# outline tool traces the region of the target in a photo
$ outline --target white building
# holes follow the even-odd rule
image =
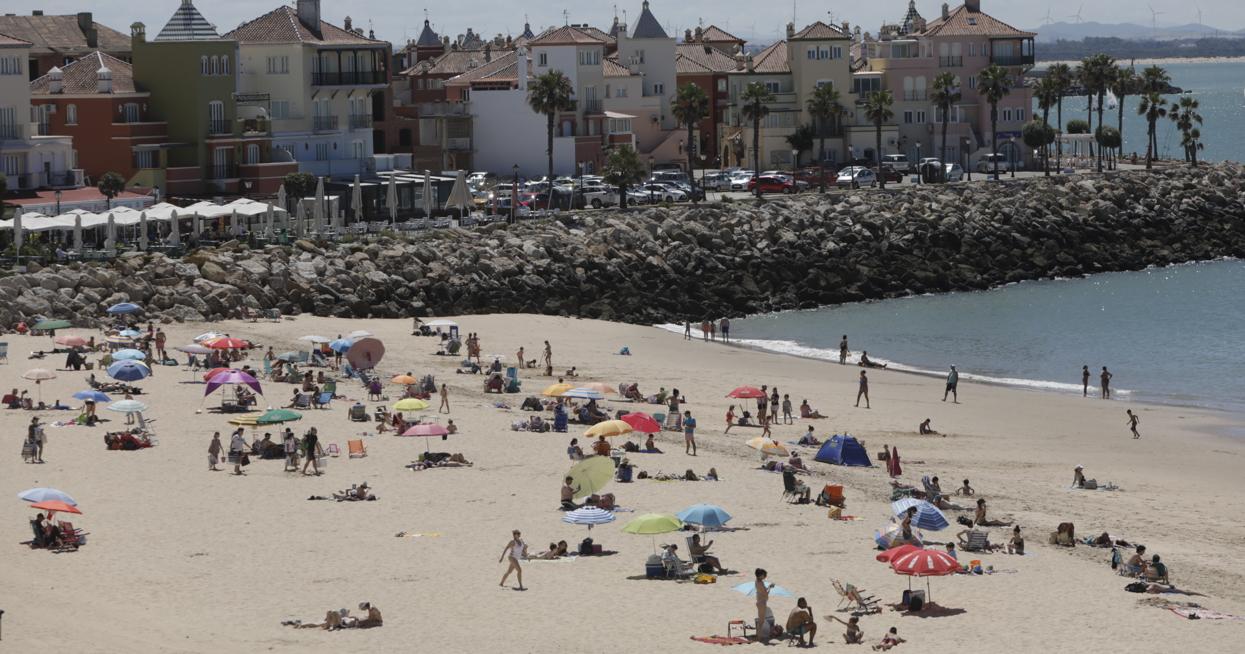
[[[346,177],[373,174],[373,104],[375,95],[382,95],[387,85],[389,44],[363,36],[360,31],[352,30],[348,17],[343,28],[321,20],[320,0],[297,0],[297,7],[283,6],[242,25],[222,38],[239,43],[239,95],[266,94],[269,98],[269,117],[273,124],[272,141],[274,149],[284,149],[299,165],[300,170],[319,176]]]
[[[645,0],[639,17],[630,29],[621,29],[616,32],[617,53],[611,58],[628,73],[624,78],[622,71],[616,71],[611,80],[609,96],[605,107],[612,112],[631,116],[637,150],[642,158],[653,158],[656,162],[685,161],[686,157],[678,146],[679,138],[685,138],[685,130],[679,130],[679,125],[671,112],[672,101],[677,93],[676,40],[667,34],[649,8],[649,2]]]
[[[41,135],[38,121],[32,113],[29,69],[31,43],[0,34],[0,172],[6,176],[8,191],[56,188],[74,188],[82,186],[82,171],[75,169],[76,158],[71,137]]]

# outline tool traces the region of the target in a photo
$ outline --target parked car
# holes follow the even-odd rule
[[[957,163],[944,164],[944,179],[948,182],[958,182],[963,180],[965,172],[962,166]]]
[[[600,184],[585,184],[579,188],[584,198],[585,203],[595,209],[614,206],[619,203],[618,192],[617,188],[613,188]]]
[[[730,179],[730,190],[735,191],[739,191],[746,190],[748,184],[756,175],[750,171],[741,171],[734,174]]]
[[[659,169],[654,171],[650,177],[649,181],[661,183],[670,182],[681,182],[686,183],[689,177],[681,170],[661,170]]]
[[[763,175],[749,181],[747,187],[748,192],[754,192],[759,188],[760,193],[779,193],[790,194],[795,192],[795,185],[793,181],[788,178],[781,177],[776,175]]]
[[[724,188],[729,188],[730,178],[726,173],[706,173],[700,181],[701,187],[711,190],[721,190]]]
[[[902,182],[905,173],[888,164],[883,164],[881,171],[881,179],[888,183],[893,182],[898,183]]]
[[[641,185],[641,191],[652,195],[654,201],[658,202],[662,201],[669,202],[684,202],[688,200],[688,195],[679,189],[666,185],[655,183],[648,183]]]
[[[860,166],[849,166],[839,171],[836,181],[836,186],[841,187],[850,188],[871,187],[876,184],[876,175],[872,169]]]
[[[905,154],[889,154],[882,156],[881,164],[885,165],[889,165],[902,173],[911,172],[911,166]]]
[[[988,154],[984,155],[979,159],[976,167],[978,172],[987,173],[992,173],[995,169],[995,162],[997,159],[997,170],[1001,173],[1010,171],[1010,163],[1006,155],[996,153],[994,154]]]

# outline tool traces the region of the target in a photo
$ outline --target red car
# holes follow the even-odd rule
[[[781,193],[790,194],[797,191],[796,183],[788,178],[773,176],[763,176],[749,181],[747,187],[748,192],[754,192],[759,183],[761,193]]]
[[[807,183],[810,187],[819,185],[819,174],[821,171],[816,167],[807,167],[798,171],[796,175],[796,180]],[[837,179],[837,169],[834,165],[825,166],[824,173],[824,183],[828,186],[834,186]]]

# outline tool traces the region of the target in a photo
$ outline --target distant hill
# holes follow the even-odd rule
[[[1115,38],[1127,40],[1170,40],[1224,37],[1229,38],[1245,36],[1245,30],[1224,30],[1196,23],[1174,26],[1160,26],[1155,30],[1149,26],[1130,23],[1107,24],[1090,21],[1077,23],[1057,22],[1029,29],[1038,34],[1037,40],[1041,42],[1066,41],[1078,41],[1088,38]]]

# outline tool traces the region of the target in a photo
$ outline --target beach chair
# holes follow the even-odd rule
[[[798,499],[807,492],[807,488],[803,483],[796,479],[795,472],[786,469],[783,473],[783,480],[784,490],[781,499],[785,500],[790,497]]]
[[[8,359],[7,351],[8,351],[8,342],[0,342],[0,359],[7,363]]]
[[[315,399],[315,405],[319,408],[328,409],[333,397],[333,393],[329,392],[321,392]]]
[[[678,559],[670,560],[663,559],[662,565],[667,578],[674,579],[686,578],[692,575],[695,571],[693,564],[690,562]]]
[[[296,398],[293,404],[293,408],[298,409],[307,409],[311,408],[311,396],[308,394],[300,393]]]
[[[326,449],[326,453],[332,457],[337,457],[340,455],[340,451],[339,446],[335,443],[329,443]]]
[[[987,530],[972,529],[967,532],[965,544],[961,547],[962,550],[971,552],[978,551],[989,551],[990,545]]]
[[[348,446],[348,458],[361,458],[367,456],[366,447],[361,439],[356,439],[354,440],[348,440],[347,444]]]
[[[351,405],[349,412],[349,421],[367,422],[369,419],[367,412],[366,406],[361,404]]]
[[[63,548],[76,549],[85,543],[84,537],[86,533],[74,528],[71,523],[64,521],[58,521],[58,526],[61,532],[61,539],[63,544]]]
[[[44,536],[37,520],[29,520],[32,529],[33,537],[29,544],[32,549],[35,549],[45,547]]]
[[[849,583],[845,584],[836,579],[832,579],[832,584],[841,597],[838,607],[843,607],[846,603],[846,608],[854,612],[858,611],[868,613],[881,612],[880,600],[870,595],[866,595],[864,591]]]
[[[826,484],[823,488],[816,500],[816,504],[820,506],[833,506],[844,507],[845,503],[844,487],[840,485]]]

